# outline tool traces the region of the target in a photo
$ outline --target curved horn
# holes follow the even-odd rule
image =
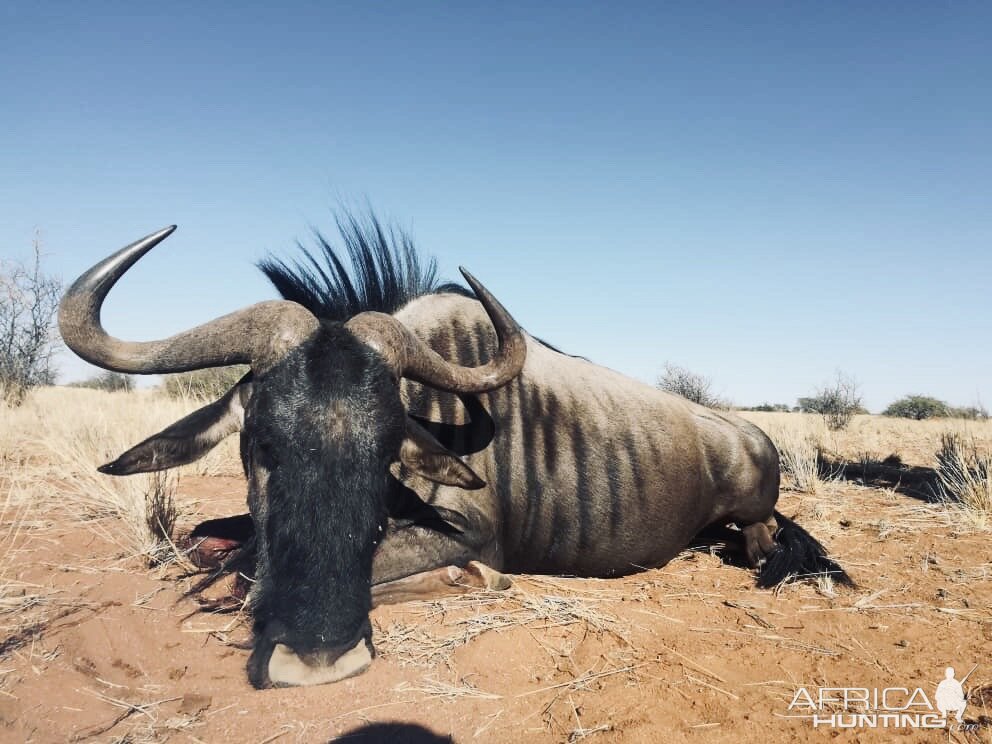
[[[216,366],[245,363],[257,369],[269,366],[316,329],[318,322],[310,312],[296,303],[285,301],[262,302],[162,340],[143,342],[122,341],[107,334],[101,325],[100,315],[103,302],[112,287],[129,268],[176,229],[173,225],[138,240],[98,263],[80,276],[64,295],[59,308],[59,327],[66,345],[86,361],[107,369],[127,373],[171,373]]]
[[[493,359],[486,364],[475,368],[465,367],[447,362],[410,330],[393,316],[372,312],[361,313],[347,322],[346,326],[367,344],[379,351],[399,377],[405,377],[449,392],[473,394],[487,392],[505,385],[521,372],[526,358],[526,344],[524,334],[516,322],[496,298],[464,268],[460,267],[461,272],[484,307],[496,331],[499,347]]]

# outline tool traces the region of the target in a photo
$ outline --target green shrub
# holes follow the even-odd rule
[[[936,417],[944,417],[948,415],[949,409],[946,403],[935,398],[921,395],[908,395],[891,403],[882,413],[886,416],[899,417],[920,420]]]
[[[973,420],[983,420],[989,418],[989,412],[981,405],[973,406],[955,407],[933,397],[920,395],[907,395],[892,403],[884,410],[882,415],[920,420],[939,417],[958,418]]]

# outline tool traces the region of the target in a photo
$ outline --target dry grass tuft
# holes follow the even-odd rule
[[[143,555],[158,562],[167,553],[168,536],[179,516],[173,497],[178,471],[202,475],[239,474],[236,437],[221,444],[199,461],[164,476],[158,474],[117,477],[101,474],[95,469],[200,406],[200,402],[175,400],[154,391],[118,392],[63,388],[35,389],[19,408],[2,410],[0,417],[0,483],[16,480],[20,485],[14,502],[28,505],[38,515],[59,508],[119,546],[127,555]]]
[[[145,552],[150,565],[162,565],[177,561],[185,562],[187,558],[178,550],[173,540],[175,536],[175,527],[180,514],[175,497],[177,489],[177,478],[171,474],[159,472],[151,474],[149,488],[145,495],[145,524],[150,544]]]
[[[820,466],[820,446],[813,438],[800,434],[796,436],[794,432],[790,432],[793,436],[784,437],[779,434],[777,447],[779,451],[780,462],[783,472],[791,477],[796,489],[804,493],[816,494],[821,487]]]
[[[960,432],[946,432],[941,437],[941,444],[936,454],[938,483],[937,496],[947,509],[964,523],[981,530],[992,529],[992,450],[981,445],[975,438]]]
[[[807,414],[765,414],[757,424],[763,428],[778,449],[781,467],[784,474],[789,477],[796,490],[810,494],[816,494],[824,481],[821,462],[825,425],[820,417]]]

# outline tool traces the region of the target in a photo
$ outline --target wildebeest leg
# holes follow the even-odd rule
[[[373,604],[380,604],[427,598],[439,594],[460,593],[472,588],[502,589],[509,586],[509,580],[497,570],[501,568],[500,553],[489,518],[470,507],[456,512],[445,509],[445,515],[455,527],[450,534],[416,524],[405,526],[391,525],[373,560],[372,582]]]
[[[780,526],[776,520],[774,507],[777,502],[779,493],[779,471],[776,462],[774,467],[768,467],[753,488],[744,488],[744,495],[740,497],[731,515],[731,519],[741,530],[744,543],[744,552],[749,565],[754,568],[762,568],[779,547],[774,538]]]
[[[463,568],[452,565],[414,574],[403,578],[374,585],[372,589],[372,607],[381,605],[428,599],[444,595],[463,593],[475,589],[503,590],[511,585],[510,579],[505,575],[478,561],[471,561]]]

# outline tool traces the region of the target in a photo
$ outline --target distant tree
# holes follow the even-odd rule
[[[133,376],[111,371],[106,371],[85,380],[71,383],[70,382],[69,387],[93,389],[101,390],[109,392],[128,392],[134,389],[134,380]]]
[[[55,373],[52,362],[55,347],[54,320],[61,294],[61,282],[58,278],[45,274],[42,268],[42,256],[40,238],[36,234],[33,244],[33,260],[26,265],[15,261],[0,261],[0,397],[12,406],[20,405],[29,389],[35,386],[53,383]]]
[[[813,396],[798,399],[798,406],[801,411],[821,414],[829,429],[838,430],[846,428],[855,415],[866,412],[858,383],[850,376],[838,371],[834,381],[818,388]]]
[[[712,390],[712,382],[709,378],[680,366],[666,362],[663,373],[659,377],[656,384],[658,388],[681,396],[695,403],[712,408],[730,408],[730,403],[716,395]]]
[[[908,395],[891,403],[883,412],[884,416],[900,417],[918,420],[922,420],[935,417],[945,417],[949,415],[950,410],[947,404],[939,399],[922,395]]]
[[[792,410],[790,406],[778,403],[774,404],[768,403],[763,403],[749,408],[741,409],[758,412],[789,412]]]

